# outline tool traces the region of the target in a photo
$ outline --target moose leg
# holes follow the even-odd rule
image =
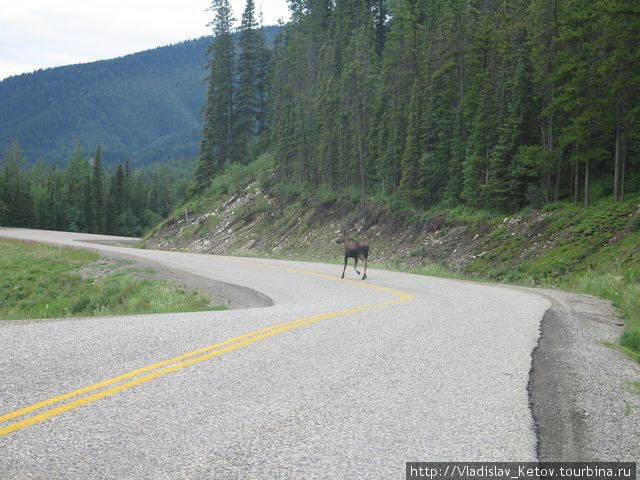
[[[347,264],[348,258],[345,254],[344,262],[344,266],[341,278],[344,278],[344,276]]]
[[[364,272],[362,279],[363,280],[365,280],[367,277],[366,271],[367,269],[368,259],[368,255],[365,255],[364,258],[365,263]]]
[[[355,257],[354,260],[354,268],[357,274],[360,275],[360,273],[357,269],[358,257]]]

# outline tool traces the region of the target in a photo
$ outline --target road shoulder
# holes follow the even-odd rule
[[[529,387],[530,400],[538,435],[538,457],[540,461],[640,461],[640,443],[636,440],[640,427],[640,397],[629,383],[640,379],[640,365],[617,350],[603,345],[603,341],[617,343],[623,329],[622,323],[614,314],[609,302],[590,296],[536,288],[536,293],[543,295],[554,303],[542,318],[539,342],[533,353]]]

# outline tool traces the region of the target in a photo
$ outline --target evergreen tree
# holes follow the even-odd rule
[[[34,211],[33,200],[27,179],[22,171],[22,167],[24,162],[24,157],[17,140],[14,140],[7,149],[4,156],[4,167],[0,187],[0,202],[2,203],[4,220],[8,226],[21,227],[32,227],[34,220]]]
[[[424,183],[426,178],[429,174],[426,158],[421,161],[421,148],[420,150],[421,137],[420,133],[421,117],[420,85],[417,80],[413,86],[410,105],[409,109],[407,133],[404,152],[401,167],[401,177],[399,189],[401,198],[410,204],[415,206],[418,204],[420,183]]]
[[[48,173],[42,158],[26,172],[26,176],[32,200],[33,210],[33,216],[30,226],[40,229],[44,229],[48,227],[50,221],[49,217],[50,213],[46,207],[48,195],[47,192],[47,181]]]
[[[120,234],[122,229],[121,221],[125,206],[124,202],[125,188],[125,177],[124,170],[121,164],[118,164],[114,173],[111,179],[109,193],[107,203],[106,228],[106,233],[111,234]]]
[[[255,7],[254,0],[246,0],[246,5],[241,20],[239,31],[239,46],[240,50],[237,64],[238,86],[235,97],[234,132],[234,145],[233,156],[234,160],[243,162],[248,160],[249,145],[254,141],[256,121],[258,92],[257,84],[258,76],[258,68],[261,54],[260,39],[255,18]]]
[[[101,152],[101,148],[98,144],[93,163],[91,182],[92,192],[92,211],[93,215],[92,224],[92,231],[95,233],[103,233],[106,227],[104,193],[103,187],[104,183],[104,176],[102,167]]]
[[[208,187],[215,173],[220,171],[234,159],[232,150],[233,144],[234,122],[233,68],[234,60],[233,42],[231,32],[233,19],[230,5],[228,0],[212,0],[210,8],[216,16],[211,23],[213,27],[214,40],[209,50],[211,57],[209,64],[210,71],[207,98],[204,110],[204,124],[200,147],[199,161],[195,172],[191,190],[191,194],[198,193]]]
[[[65,174],[65,191],[64,195],[66,199],[66,217],[70,231],[87,231],[89,223],[86,206],[90,201],[87,189],[89,182],[89,170],[87,161],[83,156],[82,147],[78,142],[68,162]]]
[[[271,55],[269,50],[266,45],[265,34],[265,30],[262,23],[262,10],[260,10],[259,19],[260,24],[259,35],[259,43],[257,63],[257,76],[256,80],[257,100],[257,133],[259,137],[264,133],[267,123],[269,96],[268,98],[270,70]]]

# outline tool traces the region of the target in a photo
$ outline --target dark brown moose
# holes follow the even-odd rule
[[[344,259],[344,266],[341,279],[345,277],[344,276],[347,264],[349,258],[354,258],[354,268],[359,276],[361,274],[357,269],[357,264],[359,259],[365,261],[364,273],[362,279],[364,281],[367,277],[367,269],[369,246],[367,243],[361,243],[356,241],[349,237],[346,230],[343,230],[340,238],[336,239],[336,243],[340,244],[344,243],[345,248]]]

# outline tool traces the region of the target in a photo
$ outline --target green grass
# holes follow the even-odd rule
[[[434,263],[417,267],[413,267],[397,263],[386,263],[370,262],[369,267],[378,269],[396,271],[415,274],[446,278],[464,280],[480,280],[476,278],[471,278],[465,275],[456,273],[449,270],[445,267],[439,264]]]
[[[83,278],[78,272],[99,258],[96,253],[84,250],[58,247],[2,239],[0,243],[0,270],[3,274],[0,280],[0,319],[28,319],[80,316],[103,316],[124,314],[157,313],[210,310],[208,299],[196,292],[188,291],[173,283],[142,278],[131,273],[146,273],[142,270],[128,268],[121,272],[107,275],[97,279]]]
[[[640,197],[636,195],[623,202],[614,202],[609,199],[600,200],[587,209],[567,203],[553,203],[542,210],[548,213],[548,225],[542,233],[542,239],[554,243],[538,255],[523,256],[523,253],[533,240],[540,242],[541,238],[529,239],[509,231],[505,226],[498,227],[489,237],[490,243],[487,253],[467,267],[466,273],[480,273],[491,280],[526,285],[556,287],[571,291],[591,294],[610,301],[625,322],[625,330],[620,340],[619,349],[640,362],[640,236],[638,216],[633,216],[640,202]]]

